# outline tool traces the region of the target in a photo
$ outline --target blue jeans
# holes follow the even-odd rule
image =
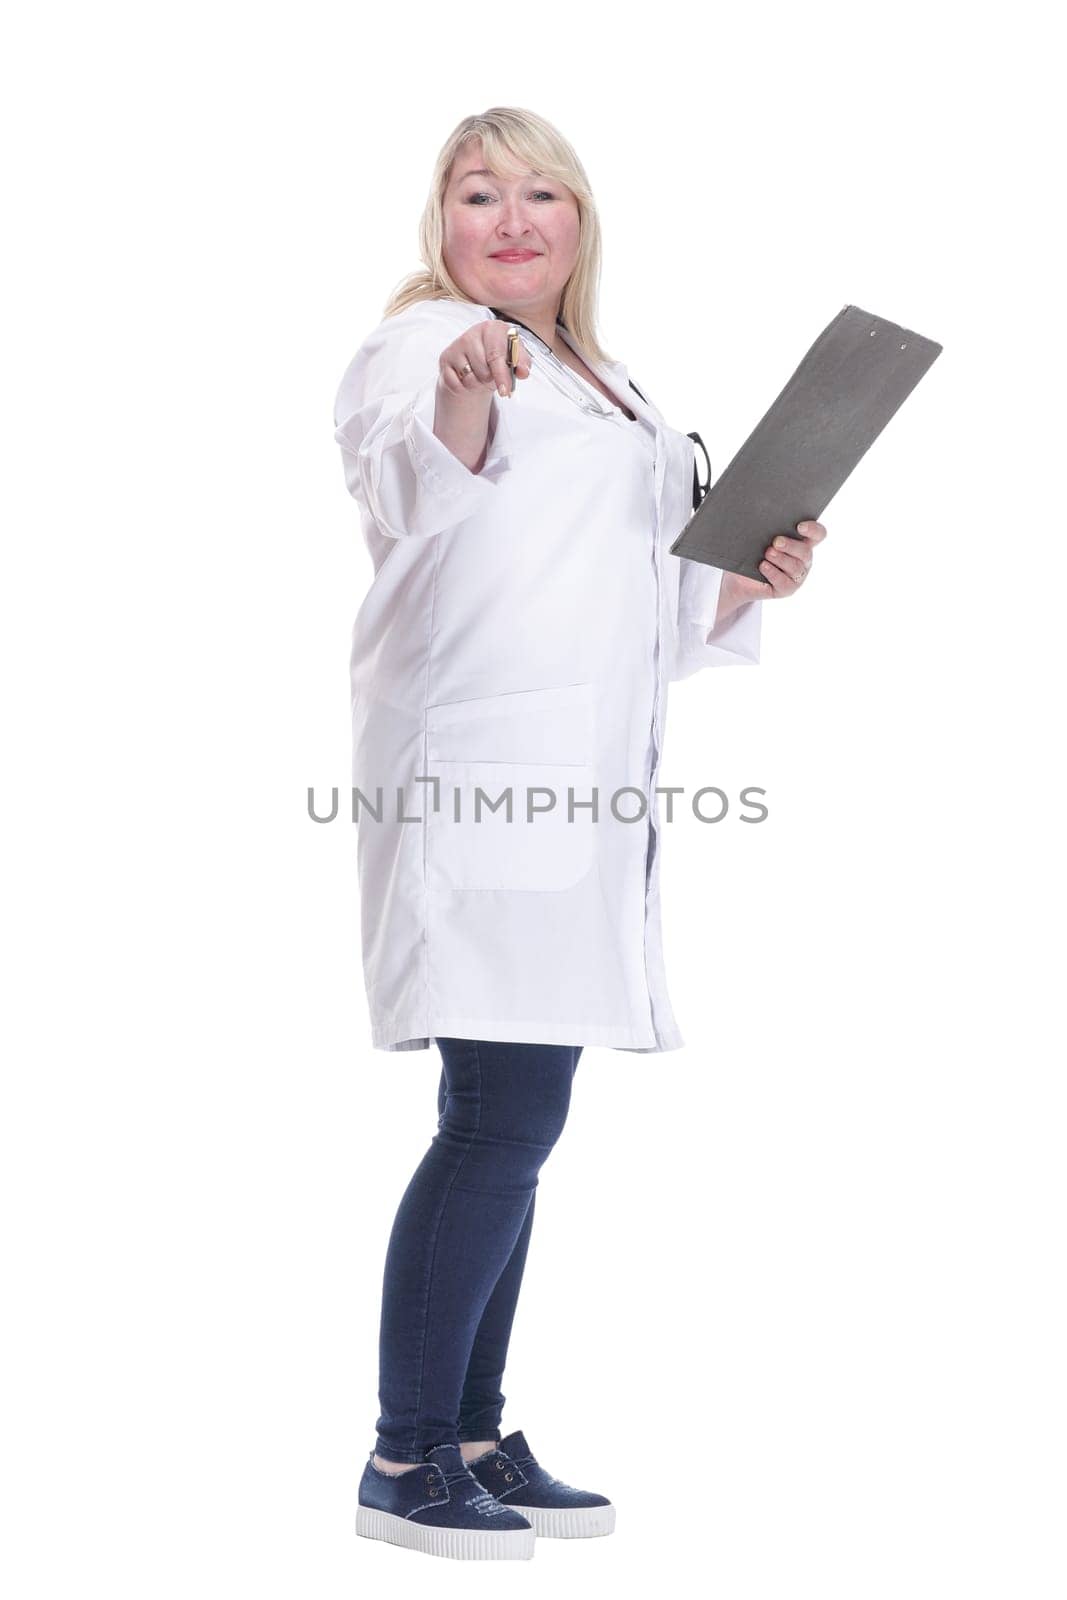
[[[538,1173],[562,1131],[569,1109],[572,1081],[583,1046],[507,1043],[437,1038],[444,1065],[438,1092],[438,1130],[401,1199],[389,1240],[385,1265],[380,1332],[380,1403],[375,1450],[380,1458],[401,1463],[422,1462],[426,1450],[439,1443],[501,1439],[502,1377],[532,1226]]]

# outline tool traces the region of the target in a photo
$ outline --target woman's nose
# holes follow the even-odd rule
[[[528,233],[530,229],[530,223],[521,203],[517,201],[502,203],[502,214],[498,221],[498,225],[502,232],[512,235],[519,233]]]

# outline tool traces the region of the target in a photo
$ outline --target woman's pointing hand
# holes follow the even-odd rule
[[[475,324],[468,329],[442,352],[440,359],[440,381],[451,395],[484,394],[494,389],[503,396],[510,396],[511,384],[507,361],[509,325],[498,317]],[[516,341],[515,378],[527,378],[532,370],[529,353],[520,338]]]

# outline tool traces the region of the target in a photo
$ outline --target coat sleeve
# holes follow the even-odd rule
[[[757,600],[747,602],[716,627],[715,619],[723,573],[721,569],[682,557],[679,579],[678,648],[672,680],[683,679],[706,667],[729,665],[754,665],[759,663],[763,601]]]
[[[433,433],[440,352],[460,334],[461,324],[444,317],[429,303],[384,320],[362,345],[345,372],[334,403],[334,438],[341,448],[346,487],[384,535],[394,538],[428,538],[456,527],[491,503],[499,479],[509,471],[511,436],[504,409],[511,401],[493,394],[486,459],[479,473],[472,472]]]

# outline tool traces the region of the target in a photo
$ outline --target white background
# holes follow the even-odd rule
[[[667,968],[686,1049],[653,1057],[590,1047],[581,1058],[568,1126],[544,1171],[507,1376],[504,1428],[522,1427],[549,1471],[614,1498],[619,1528],[609,1540],[544,1542],[508,1582],[569,1595],[678,1578],[725,1599],[1063,1596],[1064,1408],[1061,748],[1063,365],[1059,63],[1040,7],[855,6],[476,9],[213,4],[48,8],[15,21],[5,40],[5,562],[7,1058],[3,1122],[5,1542],[20,1594],[287,1597],[467,1590],[502,1577],[355,1538],[356,1484],[374,1439],[380,1278],[395,1205],[436,1127],[437,1054],[371,1050],[359,961],[354,827],[309,822],[305,790],[348,783],[348,632],[371,572],[332,436],[331,402],[342,370],[417,257],[416,230],[436,153],[461,116],[503,102],[538,110],[571,138],[593,182],[604,225],[601,338],[678,428],[700,430],[719,472],[827,321],[849,302],[939,340],[945,351],[822,517],[830,533],[802,595],[766,605],[760,668],[705,672],[674,687],[662,782],[767,788],[767,824],[679,822],[665,832]]]

